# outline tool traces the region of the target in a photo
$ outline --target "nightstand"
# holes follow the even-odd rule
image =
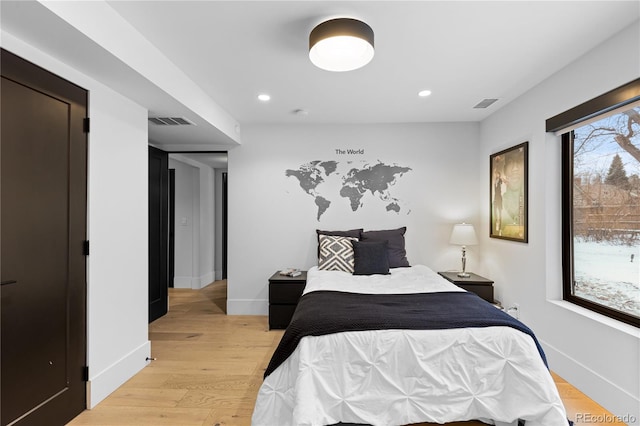
[[[269,329],[285,329],[289,324],[301,295],[306,285],[307,271],[302,271],[301,275],[294,277],[280,275],[278,271],[269,278]]]
[[[494,303],[493,292],[493,281],[473,273],[469,273],[471,277],[465,278],[457,276],[458,272],[438,272],[439,275],[458,286],[466,290],[474,293],[490,303]]]

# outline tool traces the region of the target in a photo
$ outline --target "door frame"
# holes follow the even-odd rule
[[[168,272],[168,288],[174,288],[175,268],[175,169],[169,168],[169,183],[168,216],[168,266],[167,264]]]
[[[168,228],[168,202],[169,198],[168,181],[169,177],[168,160],[168,152],[149,145],[148,149],[149,165],[149,247],[149,280],[148,285],[149,303],[148,322],[150,323],[163,316],[168,312],[168,245],[169,241]],[[153,175],[155,166],[151,160],[157,160],[157,176]]]

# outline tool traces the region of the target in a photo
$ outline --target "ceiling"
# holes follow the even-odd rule
[[[639,18],[640,1],[280,1],[119,1],[76,2],[73,8],[34,2],[2,2],[2,30],[51,54],[149,108],[149,116],[185,117],[196,126],[148,126],[153,145],[203,150],[241,144],[241,127],[257,123],[383,123],[480,121]],[[376,51],[373,60],[362,69],[340,73],[324,71],[313,66],[308,58],[308,36],[313,27],[326,19],[342,16],[366,21],[374,30]],[[112,25],[100,34],[91,25],[84,26],[78,15],[85,21],[97,20]],[[150,63],[126,59],[126,47],[147,46],[132,53]],[[150,66],[171,70],[172,82],[155,75]],[[497,102],[484,110],[473,107],[485,98],[498,98]],[[268,103],[256,99],[260,92],[272,95]],[[432,91],[431,97],[417,97],[417,93],[425,88]]]
[[[214,169],[227,169],[228,160],[227,153],[217,152],[210,152],[208,153],[175,153],[169,154],[169,158],[175,159],[179,161],[188,160],[189,164],[193,165],[193,163],[205,165]]]

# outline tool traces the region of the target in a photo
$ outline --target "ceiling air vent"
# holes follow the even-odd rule
[[[472,108],[481,109],[483,109],[488,107],[497,101],[499,99],[484,99]]]
[[[148,120],[152,123],[158,125],[171,125],[169,126],[178,125],[193,125],[195,124],[185,118],[181,117],[150,117]]]

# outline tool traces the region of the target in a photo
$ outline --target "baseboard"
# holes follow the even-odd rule
[[[192,288],[192,284],[194,280],[193,277],[181,276],[180,277],[176,276],[175,278],[174,276],[174,288],[183,288],[190,289]]]
[[[268,315],[268,299],[227,299],[227,315]]]
[[[188,277],[186,276],[174,277],[174,288],[184,288],[198,290],[212,283],[215,279],[215,272],[211,271],[199,277]]]
[[[640,426],[639,414],[640,400],[626,391],[568,355],[543,341],[540,341],[553,371],[603,407],[629,425]],[[582,413],[586,414],[596,414],[594,413]]]
[[[90,370],[90,379],[87,385],[87,408],[92,409],[105,398],[145,367],[150,362],[145,360],[150,357],[151,351],[151,342],[149,340],[109,367],[96,375],[91,376],[91,366],[89,366]]]
[[[212,283],[215,279],[215,275],[213,271],[211,271],[200,277],[199,284],[199,288],[203,288]]]

